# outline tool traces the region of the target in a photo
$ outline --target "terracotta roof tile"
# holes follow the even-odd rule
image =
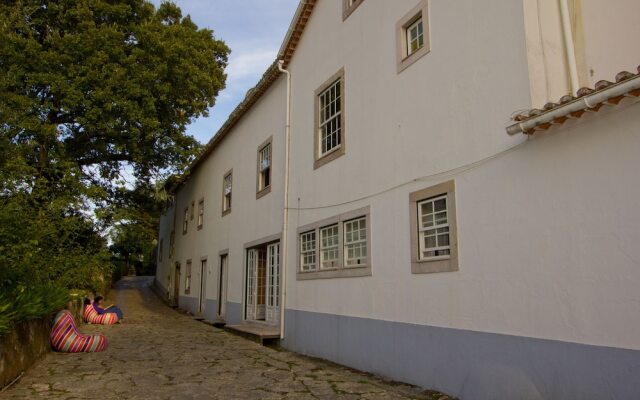
[[[637,68],[637,73],[633,73],[626,71],[619,72],[615,77],[615,82],[611,82],[606,80],[601,80],[596,83],[593,88],[583,87],[576,92],[576,97],[570,94],[561,97],[557,103],[550,102],[544,105],[542,109],[532,109],[516,114],[511,119],[518,123],[506,129],[511,134],[525,126],[523,123],[542,115],[548,113],[552,116],[535,124],[522,133],[532,134],[536,131],[549,129],[552,125],[563,124],[566,120],[579,118],[586,112],[597,112],[605,105],[616,105],[622,101],[625,97],[640,97],[640,88],[634,85],[625,93],[618,93],[595,104],[591,104],[586,100],[591,96],[633,79],[640,79],[640,64]],[[585,105],[581,109],[575,110],[575,106],[572,110],[567,108],[566,114],[557,115],[556,111],[572,103],[580,101]]]

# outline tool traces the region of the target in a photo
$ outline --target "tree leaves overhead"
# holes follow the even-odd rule
[[[190,160],[198,146],[195,140],[184,134],[186,125],[213,106],[216,95],[224,86],[228,49],[224,43],[214,38],[212,30],[200,29],[173,4],[164,2],[157,11],[151,3],[140,0],[114,1],[96,0],[36,1],[1,1],[0,65],[2,72],[0,83],[0,117],[4,139],[23,146],[26,163],[44,174],[61,161],[72,160],[83,173],[106,182],[116,178],[128,164],[136,177],[143,180],[182,169]]]

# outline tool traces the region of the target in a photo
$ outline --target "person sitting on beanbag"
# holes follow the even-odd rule
[[[114,305],[109,305],[108,307],[102,308],[100,305],[101,300],[103,300],[103,296],[96,296],[93,302],[93,306],[97,313],[100,315],[107,313],[113,313],[117,315],[119,323],[123,321],[123,314],[122,310],[118,307]]]

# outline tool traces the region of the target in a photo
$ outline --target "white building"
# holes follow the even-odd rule
[[[487,1],[405,0],[302,0],[276,60],[191,167],[190,172],[174,190],[175,201],[160,223],[157,287],[186,310],[248,330],[260,324],[261,330],[281,337],[281,346],[398,380],[440,390],[463,399],[640,399],[640,184],[635,172],[640,168],[640,94],[638,2],[630,0]]]

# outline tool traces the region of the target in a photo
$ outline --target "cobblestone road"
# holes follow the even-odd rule
[[[110,343],[107,352],[88,354],[71,354],[51,353],[29,370],[18,383],[0,395],[2,399],[281,399],[450,399],[446,396],[429,394],[409,386],[387,382],[331,364],[292,353],[268,348],[197,321],[164,305],[149,289],[150,280],[146,278],[124,278],[110,294],[111,299],[122,308],[125,314],[125,323],[107,327],[83,325],[79,328],[85,333],[103,331]]]

